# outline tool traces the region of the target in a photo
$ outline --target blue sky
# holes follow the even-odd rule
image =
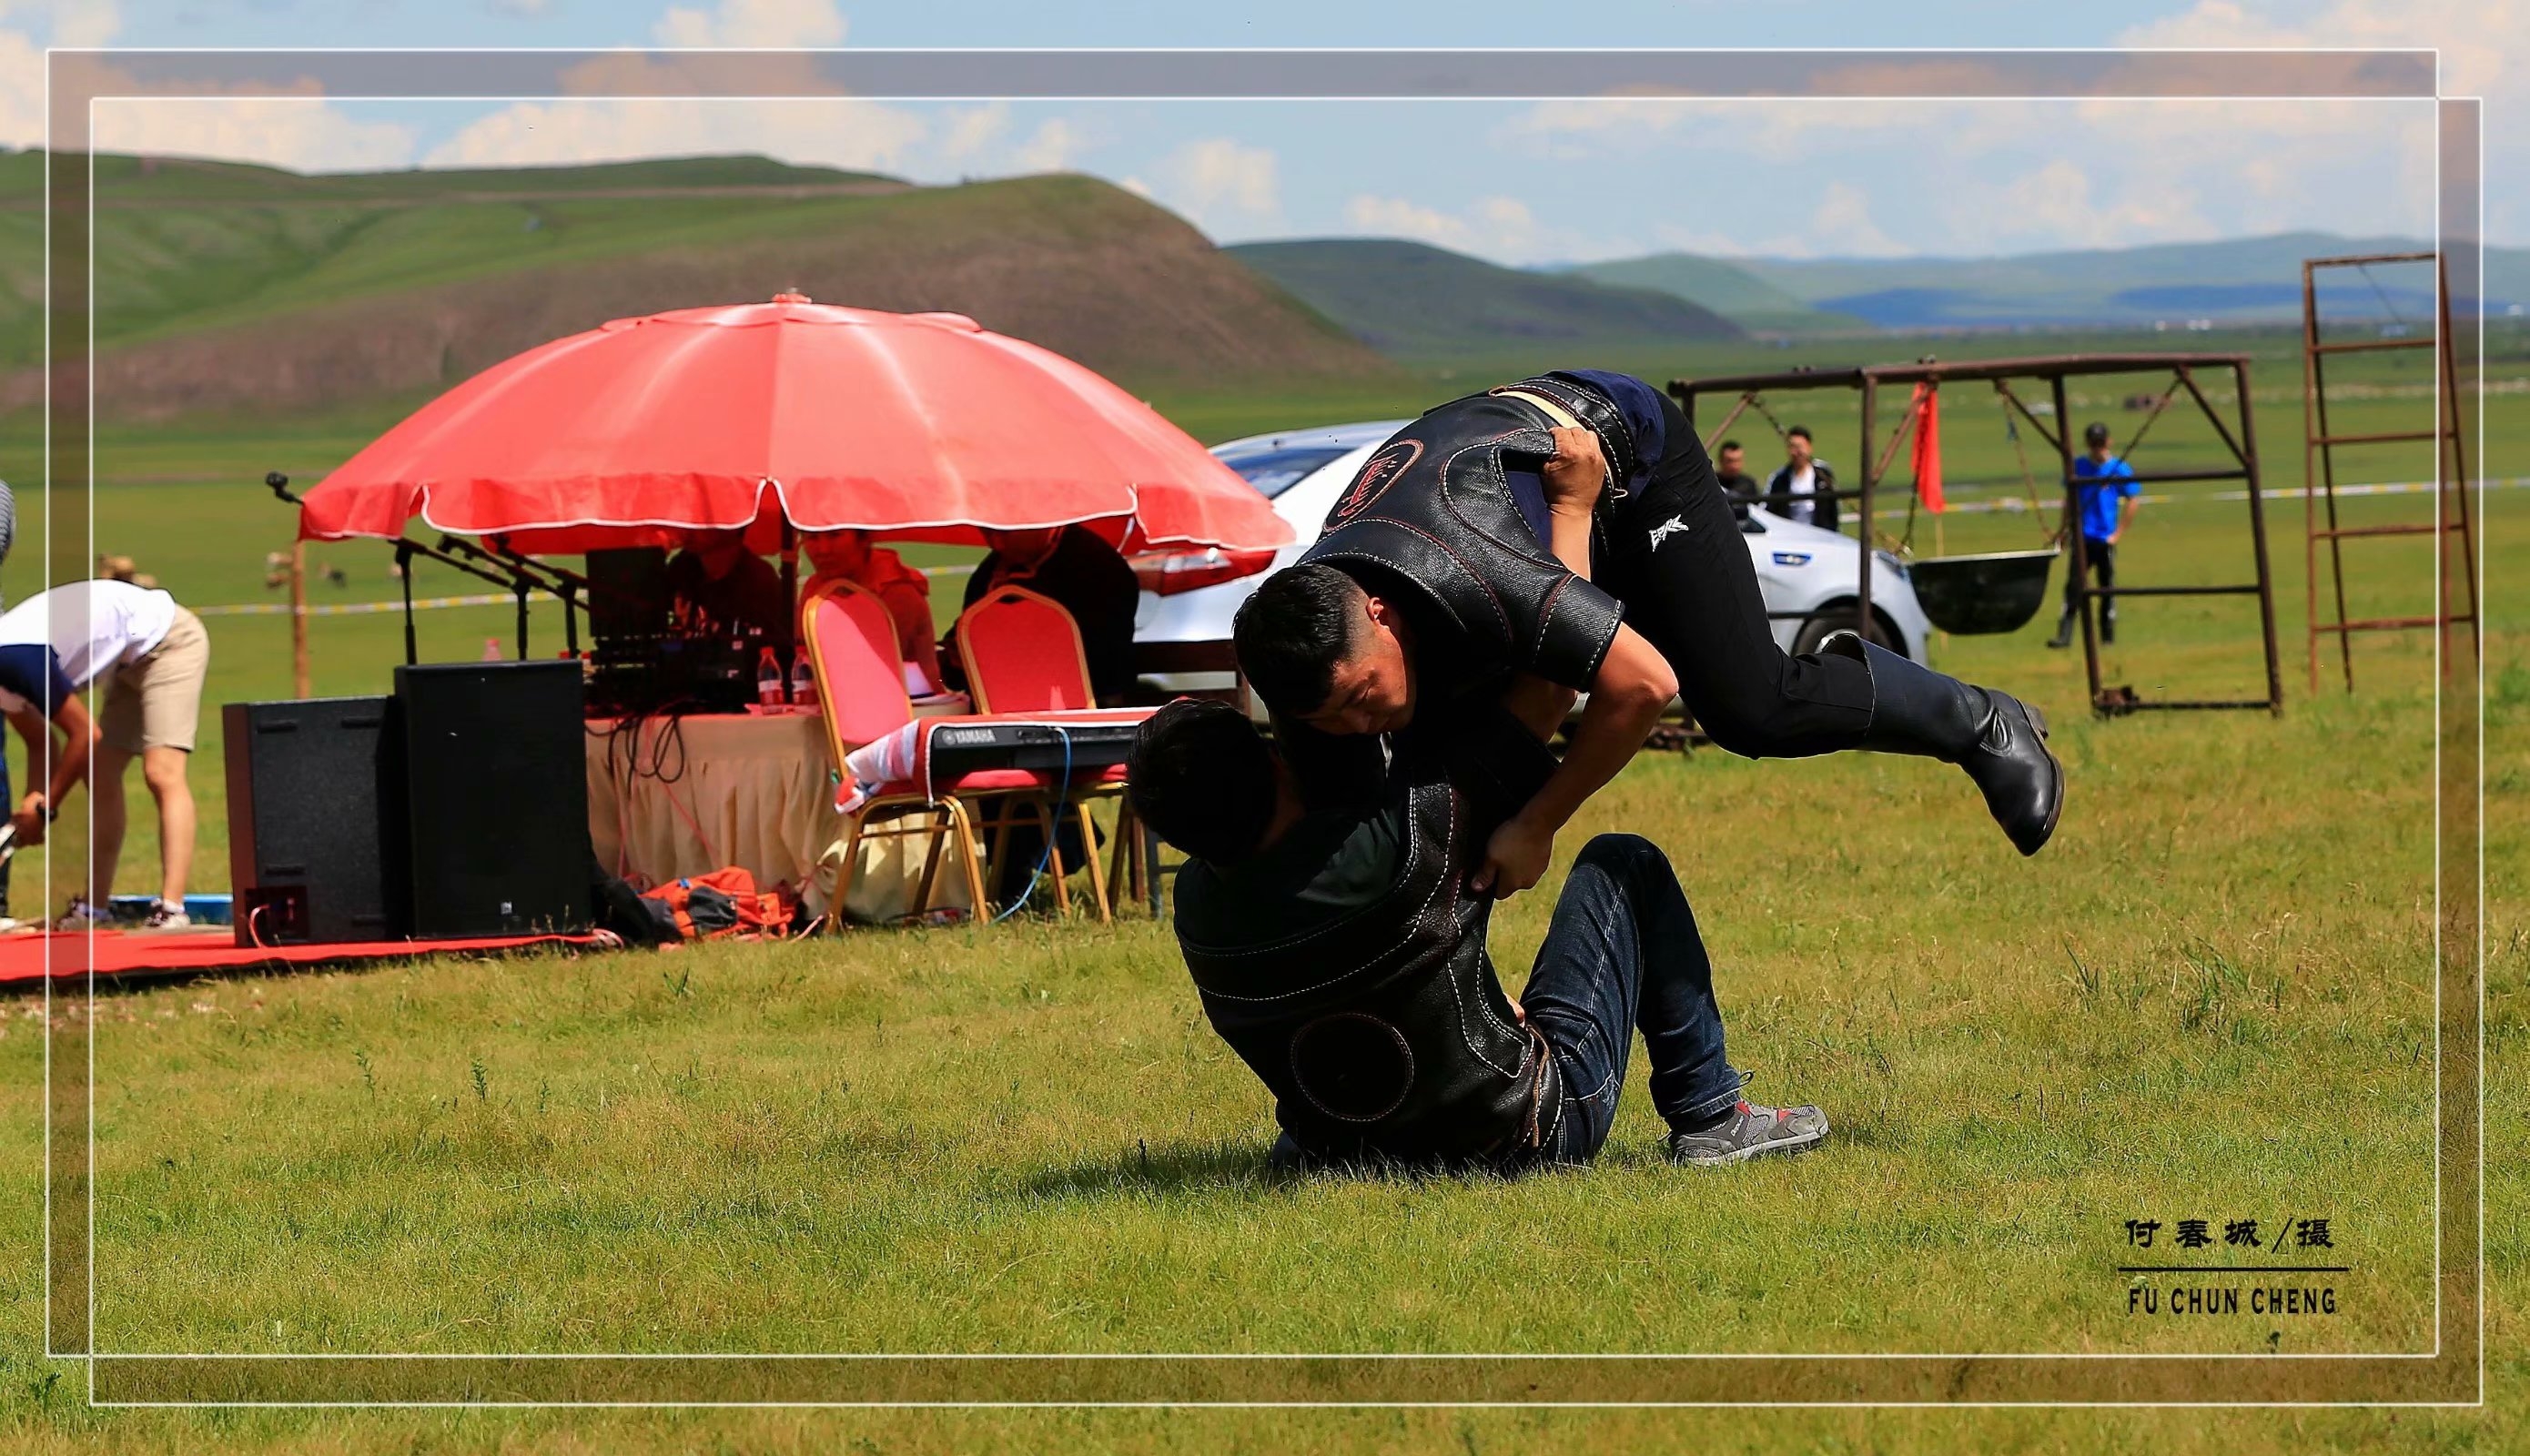
[[[2354,235],[2429,233],[2435,169],[2427,102],[1452,102],[907,104],[854,100],[800,102],[341,103],[315,99],[137,103],[100,115],[101,144],[234,156],[306,168],[514,163],[745,150],[942,181],[1057,168],[1088,171],[1152,194],[1223,241],[1331,235],[1413,237],[1514,264],[1673,250],[1750,255],[1988,254],[2230,237],[2307,227]],[[27,77],[46,43],[147,46],[1158,45],[1496,45],[1747,47],[2237,45],[2441,46],[2445,92],[2489,97],[2490,241],[2530,243],[2530,212],[2513,186],[2530,163],[2513,54],[2530,23],[2515,0],[2148,0],[2084,7],[1930,0],[1911,6],[1796,0],[1651,4],[1613,0],[1559,12],[1544,37],[1537,6],[1501,4],[1109,6],[1084,12],[991,0],[878,6],[843,0],[124,0],[123,4],[0,0],[0,142],[28,145],[41,135]]]

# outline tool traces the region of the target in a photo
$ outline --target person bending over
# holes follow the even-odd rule
[[[1683,1163],[1722,1163],[1814,1145],[1829,1131],[1818,1107],[1759,1107],[1741,1100],[1695,918],[1664,854],[1648,840],[1621,834],[1595,836],[1575,861],[1520,1000],[1507,998],[1485,944],[1493,900],[1465,884],[1490,832],[1554,767],[1542,741],[1570,700],[1532,679],[1512,691],[1510,710],[1489,702],[1449,728],[1405,735],[1383,768],[1366,738],[1377,785],[1348,807],[1308,809],[1290,767],[1235,707],[1183,699],[1165,706],[1139,729],[1127,772],[1133,807],[1162,838],[1193,857],[1178,879],[1175,929],[1208,1020],[1273,1093],[1280,1129],[1273,1159],[1280,1168],[1375,1163],[1507,1172],[1594,1159],[1608,1137],[1637,1028],[1646,1042],[1653,1105],[1671,1126],[1666,1150]]]
[[[9,821],[20,849],[41,844],[65,798],[86,774],[97,734],[93,722],[50,645],[0,643],[0,708],[26,744],[30,783],[41,783],[10,807]],[[15,929],[19,923],[0,903],[0,930]],[[58,746],[51,733],[56,727],[63,736]]]
[[[104,699],[89,783],[93,799],[89,875],[84,889],[55,922],[56,928],[79,928],[105,920],[126,828],[125,773],[137,757],[158,813],[160,871],[157,901],[145,925],[154,931],[190,928],[185,899],[195,836],[195,807],[188,780],[211,648],[199,620],[165,591],[108,578],[57,586],[0,615],[0,648],[47,647],[74,691],[99,686]],[[0,707],[28,732],[28,710],[36,697],[0,682]],[[79,735],[56,702],[53,721],[76,739]],[[58,796],[47,799],[47,811],[59,809]]]
[[[1293,749],[1307,755],[1305,728],[1333,735],[1392,732],[1524,672],[1591,694],[1561,768],[1494,836],[1475,883],[1503,894],[1537,883],[1560,826],[1629,759],[1674,692],[1719,745],[1747,757],[1798,757],[1855,748],[1928,756],[1964,767],[2017,849],[2034,854],[2052,835],[2062,808],[2063,770],[2046,746],[2044,718],[2017,698],[1942,675],[1848,632],[1812,654],[1789,657],[1777,644],[1739,529],[1701,444],[1674,402],[1637,379],[1594,370],[1542,376],[1435,407],[1372,454],[1297,565],[1266,579],[1240,609],[1233,631],[1240,665]]]

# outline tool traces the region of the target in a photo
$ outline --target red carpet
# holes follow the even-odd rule
[[[418,942],[406,941],[242,948],[235,944],[232,931],[221,929],[152,934],[102,930],[95,933],[27,934],[0,937],[0,988],[40,984],[48,972],[56,981],[84,975],[92,947],[95,971],[102,976],[147,976],[358,963],[455,953],[498,952],[542,945],[594,945],[597,940],[587,936],[526,936]]]

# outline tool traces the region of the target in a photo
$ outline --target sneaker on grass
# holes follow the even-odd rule
[[[112,919],[101,909],[90,904],[82,897],[74,894],[67,909],[52,921],[52,929],[59,931],[86,931],[109,927]]]
[[[138,929],[152,932],[190,930],[192,925],[190,915],[180,906],[174,906],[160,899]]]
[[[1778,1108],[1752,1105],[1742,1099],[1719,1124],[1697,1132],[1672,1132],[1666,1149],[1673,1161],[1695,1165],[1723,1165],[1769,1154],[1797,1152],[1820,1143],[1830,1131],[1826,1114],[1816,1105]]]

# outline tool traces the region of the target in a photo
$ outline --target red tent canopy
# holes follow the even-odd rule
[[[1096,373],[1058,354],[950,313],[903,314],[822,305],[786,294],[767,303],[688,309],[613,322],[525,351],[464,382],[384,434],[305,494],[300,527],[303,539],[396,538],[415,515],[441,532],[501,537],[511,550],[541,555],[675,542],[688,529],[745,527],[759,552],[774,549],[784,517],[801,531],[857,528],[890,538],[972,544],[982,530],[1085,523],[1125,549],[1269,553],[1292,537],[1265,500],[1186,434]]]

